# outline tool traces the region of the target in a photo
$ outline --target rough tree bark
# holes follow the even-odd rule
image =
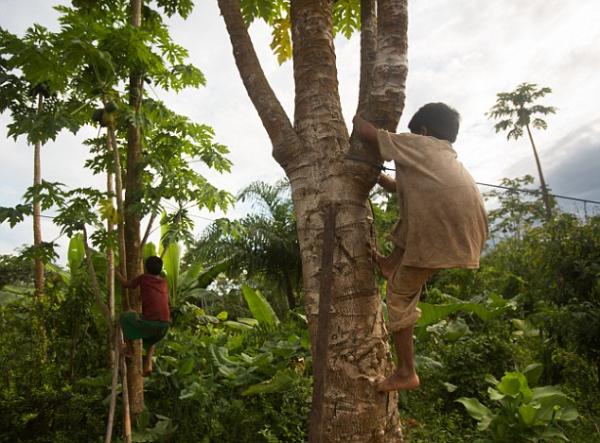
[[[141,273],[140,248],[140,212],[138,207],[142,190],[142,155],[140,130],[138,124],[138,119],[142,97],[143,74],[135,70],[130,73],[129,92],[129,104],[133,117],[128,123],[126,188],[124,213],[125,223],[125,244],[127,277],[132,278]],[[128,366],[129,395],[132,416],[136,417],[144,408],[143,391],[142,356],[141,340],[136,340],[133,347],[134,355]],[[135,27],[140,27],[142,18],[142,0],[132,0],[130,4],[131,8],[131,24]],[[129,305],[131,309],[141,312],[141,302],[138,290],[129,290]]]
[[[291,11],[295,89],[295,117],[292,125],[268,83],[258,61],[241,14],[239,0],[218,0],[232,44],[234,56],[243,82],[273,145],[273,156],[283,168],[291,184],[293,201],[298,223],[298,232],[302,261],[306,311],[308,315],[313,355],[315,355],[323,234],[323,211],[328,204],[338,206],[335,228],[331,309],[327,369],[320,442],[397,442],[402,440],[395,392],[389,395],[376,393],[375,381],[391,370],[391,361],[378,291],[375,283],[371,250],[374,240],[372,236],[372,217],[367,201],[369,191],[374,186],[379,170],[366,163],[347,161],[349,151],[373,162],[382,162],[378,154],[368,150],[350,136],[343,120],[339,96],[332,26],[331,0],[291,0]],[[379,0],[376,15],[374,0],[362,0],[361,73],[359,110],[381,126],[394,130],[403,108],[406,71],[406,33],[407,23],[406,0]]]

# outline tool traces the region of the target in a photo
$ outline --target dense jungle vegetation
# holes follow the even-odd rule
[[[190,63],[188,51],[173,40],[167,22],[171,18],[183,22],[195,6],[191,0],[74,0],[56,7],[58,22],[54,31],[35,23],[21,37],[0,27],[0,112],[9,119],[7,135],[32,146],[33,183],[15,206],[0,206],[1,229],[34,219],[34,244],[0,257],[0,442],[307,442],[314,376],[308,323],[315,330],[315,315],[306,313],[304,297],[322,269],[315,267],[325,242],[312,242],[324,234],[315,202],[337,203],[341,215],[349,216],[350,192],[337,202],[339,190],[352,185],[354,206],[362,211],[347,230],[356,241],[358,257],[369,257],[368,235],[375,237],[381,250],[390,250],[386,235],[399,215],[395,198],[376,187],[370,196],[374,231],[366,201],[382,160],[360,158],[350,166],[346,154],[360,142],[351,138],[340,105],[335,54],[331,50],[335,33],[350,37],[356,31],[366,31],[358,109],[395,128],[405,105],[407,1],[380,2],[382,45],[375,44],[375,2],[361,16],[360,1],[298,2],[300,13],[289,14],[290,1],[219,1],[242,76],[288,179],[277,183],[254,182],[234,196],[210,183],[210,174],[232,172],[229,150],[217,141],[215,130],[171,109],[159,95],[205,85],[203,72]],[[406,442],[600,442],[600,216],[574,216],[553,202],[546,186],[524,195],[514,190],[532,184],[531,176],[503,181],[508,191],[489,192],[491,237],[478,270],[442,270],[427,284],[416,329],[416,360],[422,384],[419,390],[400,393],[398,403]],[[142,378],[139,343],[128,366],[118,357],[121,343],[117,319],[121,310],[140,309],[140,295],[115,285],[115,268],[130,278],[140,273],[141,257],[161,254],[168,283],[172,324],[154,355],[154,373]],[[255,59],[245,26],[262,19],[273,33],[271,46],[280,63],[291,58],[299,69],[296,102],[299,104],[293,126]],[[81,174],[100,176],[107,185],[77,187],[44,179],[40,150],[66,131],[96,135],[80,142],[88,156]],[[536,101],[551,89],[523,82],[514,93],[501,93],[490,117],[499,118],[496,131],[508,130],[509,139],[547,127],[537,116],[555,113]],[[361,406],[377,406],[387,420],[374,420],[360,407],[352,383],[359,364],[346,364],[342,408],[348,416],[366,416],[367,433],[386,432],[380,424],[397,419],[395,393],[385,402],[363,395]],[[371,289],[366,290],[371,301],[360,306],[380,318],[377,289],[385,310],[385,280],[371,274],[371,260],[356,260],[346,248],[344,260],[362,264],[345,270],[353,285],[367,275]],[[222,210],[226,215],[237,202],[253,202],[253,211],[238,219],[224,217],[214,221],[196,238],[194,210]],[[70,241],[66,257],[60,260],[57,243],[41,232],[41,217],[48,217]],[[356,331],[356,318],[367,319],[360,332],[372,336],[371,315],[356,315],[342,326]],[[323,38],[301,17],[321,17],[328,27]],[[304,198],[296,218],[290,194]],[[346,168],[346,174],[325,173],[321,167]],[[377,346],[385,358],[385,335],[380,333]],[[302,275],[298,231],[304,234]],[[343,295],[348,304],[358,306],[357,297]],[[159,243],[150,242],[151,234],[160,229]],[[344,341],[353,354],[358,342]],[[327,190],[321,176],[333,177]]]
[[[399,407],[408,441],[454,442],[477,441],[515,442],[568,440],[583,443],[598,441],[600,418],[599,354],[600,309],[598,277],[600,258],[600,217],[582,219],[556,210],[553,222],[542,223],[543,209],[541,199],[526,199],[512,193],[499,195],[498,208],[491,212],[495,234],[478,271],[450,270],[439,273],[428,286],[420,307],[424,311],[416,332],[417,359],[422,381],[421,389],[400,395]],[[311,389],[311,362],[306,323],[301,306],[301,289],[298,285],[293,213],[285,186],[256,183],[240,193],[240,198],[254,198],[262,209],[240,220],[220,219],[210,226],[182,258],[177,291],[171,295],[174,324],[156,352],[156,372],[145,381],[147,408],[135,426],[134,441],[181,441],[305,442]],[[29,260],[18,255],[1,257],[0,319],[1,323],[0,359],[3,363],[0,409],[2,442],[100,442],[105,428],[110,381],[107,327],[96,306],[78,243],[82,239],[72,238],[67,270],[49,263],[45,299],[38,301],[32,297],[33,270]],[[396,216],[394,199],[376,194],[373,199],[381,248],[385,248],[384,233]],[[289,310],[290,294],[270,261],[285,263],[294,284],[291,296],[298,307]],[[106,267],[104,255],[96,251],[93,261],[100,272]],[[466,405],[479,420],[470,417]]]

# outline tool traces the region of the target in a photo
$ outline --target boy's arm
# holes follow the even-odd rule
[[[381,173],[378,178],[377,183],[385,189],[386,191],[391,192],[396,192],[396,181],[387,175],[382,173]]]
[[[366,120],[358,114],[353,118],[354,131],[357,135],[361,141],[375,148],[379,149],[378,141],[377,136],[377,128],[371,123]]]
[[[123,287],[128,288],[133,288],[137,286],[137,278],[127,281],[123,276],[118,269],[115,269],[115,275]]]

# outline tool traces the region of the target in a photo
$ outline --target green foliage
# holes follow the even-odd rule
[[[274,311],[270,305],[258,290],[253,289],[247,285],[242,285],[242,291],[245,299],[255,319],[261,323],[267,325],[276,325],[280,322]]]
[[[106,360],[105,331],[97,328],[91,292],[84,283],[85,273],[78,270],[72,275],[68,286],[60,276],[47,269],[47,284],[44,300],[36,301],[27,293],[7,303],[0,303],[0,357],[2,364],[2,381],[0,389],[0,427],[3,431],[0,442],[89,442],[91,436],[103,435],[106,408],[102,401],[108,393],[108,372],[104,368]],[[87,383],[88,378],[105,375],[104,382],[100,386]]]
[[[301,264],[294,212],[289,192],[289,183],[285,180],[272,185],[261,182],[251,183],[239,193],[237,198],[239,202],[251,201],[256,212],[237,220],[219,219],[208,227],[193,247],[189,249],[184,261],[191,263],[197,261],[210,264],[217,262],[227,265],[223,271],[232,278],[247,278],[252,279],[262,286],[271,288],[279,300],[270,299],[274,306],[287,304],[284,309],[278,309],[279,314],[285,309],[294,308],[301,286]]]
[[[490,383],[494,386],[488,389],[489,398],[498,406],[492,410],[482,404],[475,398],[461,398],[456,400],[465,407],[470,415],[478,421],[478,430],[483,431],[495,442],[547,441],[557,439],[568,440],[559,426],[561,422],[569,422],[577,419],[579,415],[572,401],[559,389],[553,386],[530,388],[528,378],[523,372],[513,371],[505,374],[499,381],[489,376]]]
[[[5,255],[0,255],[0,290],[4,288],[7,284],[20,285],[31,284],[33,281],[33,276],[31,263],[19,256]]]
[[[498,206],[488,212],[488,217],[492,234],[499,234],[503,236],[511,235],[520,237],[529,229],[540,224],[544,219],[544,204],[539,190],[534,190],[524,194],[516,189],[526,189],[526,186],[533,183],[533,177],[528,174],[523,177],[514,179],[502,178],[501,185],[510,189],[502,190],[493,190],[488,192],[483,196],[488,200],[497,200]],[[554,198],[552,202],[555,206]]]
[[[176,237],[169,237],[170,232],[170,225],[166,221],[166,215],[163,215],[161,222],[161,242],[159,246],[159,253],[163,260],[163,270],[165,273],[168,284],[171,303],[176,303],[176,299],[178,292],[178,283],[180,268],[181,247],[178,242]]]
[[[334,29],[335,33],[341,32],[345,38],[349,39],[355,31],[360,31],[360,8],[361,2],[358,0],[339,0],[333,3],[333,13]]]
[[[241,5],[241,12],[247,26],[257,19],[263,20],[271,29],[272,40],[270,46],[276,56],[279,63],[283,63],[292,57],[291,21],[290,12],[290,0],[242,0]],[[341,33],[345,38],[350,38],[353,33],[360,30],[360,0],[336,0],[332,6],[332,17],[334,34]]]
[[[446,303],[440,304],[432,304],[423,302],[419,303],[419,307],[423,313],[417,323],[418,326],[425,326],[436,323],[452,314],[460,311],[476,314],[481,320],[489,320],[497,317],[503,314],[508,310],[515,308],[515,303],[506,301],[500,296],[496,294],[492,294],[484,303],[473,301],[469,302],[465,302],[445,294],[440,294],[446,301]]]
[[[306,440],[306,423],[310,399],[310,381],[305,363],[309,358],[309,347],[306,329],[299,323],[283,323],[268,328],[243,318],[231,319],[224,311],[215,316],[191,304],[184,304],[175,324],[159,347],[156,363],[157,374],[148,384],[147,403],[153,412],[169,416],[177,427],[172,437],[176,441],[237,441],[246,442],[269,441],[267,437],[280,441],[300,442]],[[198,421],[198,415],[207,419]]]

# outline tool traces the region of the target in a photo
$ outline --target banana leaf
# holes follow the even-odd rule
[[[271,306],[258,290],[255,290],[245,284],[242,287],[242,291],[245,299],[254,318],[260,323],[271,325],[278,325],[280,322],[275,312]]]

